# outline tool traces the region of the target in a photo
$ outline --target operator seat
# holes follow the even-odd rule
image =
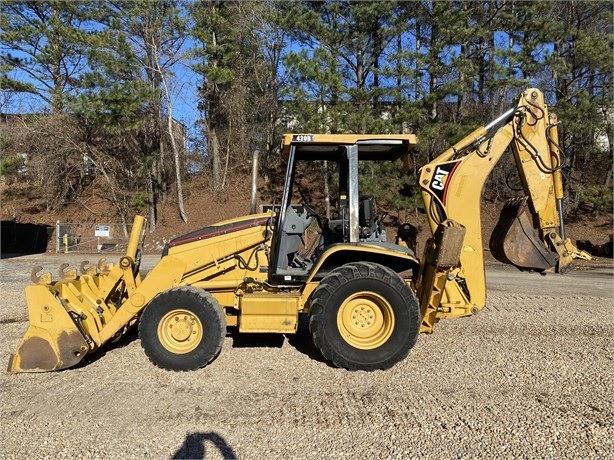
[[[282,230],[277,269],[278,273],[288,270],[297,255],[303,240],[303,235],[311,223],[313,218],[312,216],[307,217],[306,211],[299,215],[293,206],[289,206],[286,211],[284,226]]]

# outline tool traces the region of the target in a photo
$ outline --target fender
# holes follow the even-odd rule
[[[419,268],[419,261],[415,256],[411,250],[405,247],[391,243],[370,243],[342,243],[334,244],[326,248],[319,257],[313,267],[306,281],[308,283],[314,280],[322,277],[329,272],[329,267],[337,267],[346,263],[358,261],[368,261],[377,263],[389,267],[398,272],[415,269]]]

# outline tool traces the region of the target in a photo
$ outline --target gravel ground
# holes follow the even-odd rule
[[[408,359],[387,371],[354,373],[329,367],[312,348],[304,327],[295,337],[247,336],[226,338],[221,355],[209,366],[193,373],[168,373],[149,364],[135,335],[93,357],[87,365],[51,374],[0,374],[0,458],[176,458],[315,459],[362,458],[614,458],[614,370],[613,365],[614,297],[612,290],[612,266],[571,276],[551,290],[545,277],[518,278],[520,288],[510,283],[517,271],[501,271],[502,284],[489,282],[489,305],[476,317],[439,322],[434,335],[422,335]],[[2,288],[0,299],[0,362],[4,367],[27,326],[23,288],[29,281],[29,270],[39,259],[31,256],[0,260]],[[53,266],[56,259],[45,257],[45,266]]]

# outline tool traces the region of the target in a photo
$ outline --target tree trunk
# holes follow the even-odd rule
[[[252,166],[252,182],[251,195],[250,210],[250,214],[256,214],[257,198],[257,183],[258,167],[259,151],[255,149],[253,153]]]
[[[217,127],[218,120],[216,120],[217,115],[220,110],[220,103],[217,90],[215,83],[207,82],[208,89],[207,91],[209,98],[209,107],[207,125],[209,128],[209,154],[211,155],[213,179],[213,186],[214,190],[219,190],[222,186],[222,180],[220,168],[221,166],[221,152],[219,134]],[[214,31],[212,34],[212,45],[214,49],[217,47],[217,36]],[[218,68],[218,62],[216,58],[211,58],[210,62],[210,66],[214,68]],[[214,5],[213,12],[217,11]]]
[[[219,139],[217,134],[217,130],[212,124],[211,119],[206,123],[209,127],[208,132],[209,154],[211,158],[213,179],[213,190],[219,190],[221,186],[220,156],[220,146]]]
[[[148,194],[150,198],[149,209],[149,228],[150,232],[155,231],[156,227],[156,211],[155,200],[154,179],[150,173],[147,177],[147,182]]]
[[[125,237],[128,238],[129,234],[127,227],[125,212],[117,196],[115,184],[111,180],[108,173],[104,167],[104,161],[98,161],[97,156],[94,152],[90,150],[87,155],[90,160],[96,169],[102,173],[109,187],[109,192],[111,196],[111,200],[113,204],[116,208],[120,217],[122,225],[123,232]],[[155,227],[155,221],[154,224]]]
[[[166,80],[161,68],[156,48],[154,48],[154,62],[163,87],[167,105],[167,128],[173,153],[175,172],[175,182],[177,193],[177,201],[179,214],[183,222],[187,222],[188,218],[184,206],[183,194],[181,176],[180,154],[175,140],[173,121],[173,106],[172,101]],[[161,158],[163,158],[162,151],[161,153]]]
[[[175,179],[177,194],[178,211],[183,222],[187,222],[188,220],[187,214],[184,207],[183,191],[182,187],[180,157],[179,152],[177,147],[173,129],[172,106],[169,98],[168,102],[169,106],[168,121],[168,130],[172,148],[175,166]]]

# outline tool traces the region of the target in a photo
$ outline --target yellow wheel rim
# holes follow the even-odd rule
[[[201,341],[203,337],[203,329],[201,321],[190,311],[181,309],[175,309],[166,314],[159,322],[157,331],[159,340],[163,347],[169,351],[176,354],[184,354],[193,351]]]
[[[387,342],[393,332],[395,321],[393,308],[385,298],[373,292],[357,292],[346,299],[339,308],[337,316],[337,324],[339,332],[346,342],[357,349],[368,350],[377,348]]]

